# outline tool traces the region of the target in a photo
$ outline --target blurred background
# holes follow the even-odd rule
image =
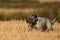
[[[50,20],[54,20],[52,19],[56,17],[58,22],[60,22],[60,0],[0,0],[0,20],[3,21],[13,20],[11,19],[16,20],[21,20],[22,19],[23,20],[30,16],[30,15],[35,14],[42,17],[46,17],[50,19]]]

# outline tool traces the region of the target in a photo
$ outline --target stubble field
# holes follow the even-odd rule
[[[0,40],[60,40],[60,24],[57,22],[55,22],[53,26],[54,30],[53,32],[41,32],[34,29],[33,31],[29,32],[28,31],[28,27],[26,22],[21,20],[22,21],[12,20],[10,21],[0,21]]]

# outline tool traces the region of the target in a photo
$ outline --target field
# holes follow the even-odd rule
[[[42,0],[36,1],[38,0],[34,1],[29,1],[31,0],[27,1],[29,0],[24,1],[26,0],[22,1],[24,0],[18,1],[14,1],[4,0],[6,1],[2,0],[3,1],[0,0],[0,40],[60,40],[60,22],[59,24],[60,20],[60,4],[59,0],[56,2],[57,1],[53,2],[54,0],[49,1],[51,0]],[[33,31],[28,32],[28,28],[29,30],[28,25],[25,21],[25,19],[31,15],[34,14],[36,14],[37,16],[41,16],[44,17],[42,16],[49,18],[51,20],[53,20],[54,16],[55,18],[56,16],[57,20],[55,20],[59,22],[55,22],[53,25],[53,33],[52,31],[48,32],[42,32],[38,31],[35,29],[33,29]],[[52,2],[51,3],[51,1],[52,1]],[[46,2],[46,3],[45,4],[45,2]]]
[[[21,20],[20,21],[16,20],[13,20],[9,21],[0,21],[0,40],[60,40],[60,24],[57,22],[55,22],[53,26],[54,30],[53,32],[41,32],[34,29],[33,31],[29,32],[28,31],[28,27],[26,22]]]

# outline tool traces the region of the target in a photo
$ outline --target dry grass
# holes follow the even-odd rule
[[[60,24],[58,22],[54,23],[54,27],[53,25],[54,31],[52,32],[42,32],[34,30],[30,32],[27,31],[28,29],[26,22],[22,21],[10,20],[12,21],[0,21],[0,40],[60,40],[60,30],[59,32],[60,28]]]
[[[19,13],[20,12],[25,13],[29,13],[34,12],[34,9],[31,8],[27,9],[28,8],[22,9],[18,8],[16,9],[12,8],[8,9],[4,8],[0,8],[0,13],[10,14],[13,13]]]

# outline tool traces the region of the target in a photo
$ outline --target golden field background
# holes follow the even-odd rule
[[[43,16],[49,18],[51,20],[53,20],[54,17],[57,17],[57,21],[60,21],[60,2],[58,1],[51,2],[47,2],[39,3],[41,2],[37,0],[35,1],[30,0],[32,1],[29,0],[30,1],[25,0],[27,1],[21,1],[23,0],[19,1],[0,1],[0,20],[6,20],[17,19],[15,20],[25,19],[31,15],[31,14],[35,14],[39,16]],[[26,15],[27,15],[27,16],[26,17]]]
[[[27,0],[21,1],[23,0],[19,1],[14,1],[4,0],[0,0],[0,40],[60,40],[60,23],[59,22],[55,22],[53,26],[53,30],[54,28],[53,32],[41,32],[34,29],[33,31],[29,32],[28,31],[28,26],[26,22],[25,21],[26,18],[33,14],[35,14],[39,16],[43,16],[49,18],[51,20],[53,20],[54,17],[57,17],[57,20],[55,21],[60,21],[60,1],[59,3],[60,0],[55,1],[57,0],[39,0],[37,1],[38,0],[35,1],[30,0],[32,1],[29,0],[28,2]],[[21,21],[21,19],[22,19],[22,20]]]
[[[29,32],[28,31],[28,27],[26,22],[21,20],[20,21],[16,20],[13,20],[9,21],[0,21],[0,40],[60,40],[60,23],[56,22],[55,22],[53,26],[54,30],[53,32],[49,31],[51,32],[41,32],[34,29],[33,31]]]

